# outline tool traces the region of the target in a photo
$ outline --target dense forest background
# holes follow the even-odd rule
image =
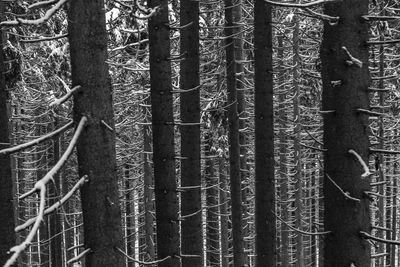
[[[341,267],[400,266],[399,188],[399,83],[400,3],[396,0],[326,0],[304,1],[234,0],[191,1],[163,0],[48,0],[44,1],[2,0],[0,4],[1,31],[0,82],[0,266],[88,266],[223,266],[326,266]]]

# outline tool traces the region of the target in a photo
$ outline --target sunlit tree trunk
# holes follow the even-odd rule
[[[70,46],[72,80],[73,86],[81,85],[81,90],[74,97],[74,120],[77,124],[82,116],[86,116],[88,120],[85,128],[80,137],[77,146],[79,176],[88,175],[89,182],[81,188],[81,196],[85,237],[84,241],[85,249],[90,249],[90,253],[85,256],[87,267],[116,266],[125,266],[124,257],[116,249],[123,249],[121,219],[121,213],[119,203],[115,143],[115,133],[108,128],[114,129],[113,103],[111,82],[106,62],[107,58],[107,34],[105,22],[104,0],[76,0],[69,3],[68,16],[68,35]]]

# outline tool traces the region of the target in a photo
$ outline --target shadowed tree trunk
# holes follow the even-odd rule
[[[274,211],[275,211],[275,194],[274,161],[273,93],[272,58],[272,38],[271,15],[271,7],[262,0],[256,0],[254,10],[254,44],[255,66],[255,106],[254,110],[255,122],[255,188],[256,192],[255,199],[256,249],[256,266],[276,266],[276,231]]]
[[[181,229],[182,255],[194,255],[190,257],[183,256],[182,261],[182,266],[202,266],[203,260],[202,214],[201,209],[201,175],[200,152],[200,113],[200,90],[199,86],[200,82],[199,69],[200,65],[199,56],[199,1],[180,1],[180,7],[181,43],[180,52],[183,56],[180,66],[180,84],[181,90],[187,90],[180,95],[180,112],[181,120],[183,124],[180,128],[181,136],[181,187],[191,187],[184,190],[181,194],[181,214],[184,218],[181,222]]]
[[[173,104],[171,76],[169,22],[168,17],[168,3],[160,0],[150,0],[149,7],[153,8],[158,7],[158,11],[150,18],[148,26],[149,30],[150,72],[151,99],[152,113],[153,147],[154,176],[155,186],[156,221],[157,227],[157,254],[159,259],[170,257],[157,265],[161,267],[167,267],[180,266],[180,238],[178,216],[178,205],[177,190],[175,175],[174,127],[173,122]]]
[[[226,38],[226,68],[228,99],[228,113],[229,131],[228,135],[229,145],[230,184],[231,198],[232,228],[233,250],[233,256],[234,266],[244,266],[245,262],[243,227],[243,206],[241,192],[240,157],[239,134],[239,122],[238,109],[236,69],[235,54],[234,40],[233,36],[236,31],[234,28],[239,26],[234,22],[233,8],[237,3],[233,0],[225,0],[225,26],[224,30]]]
[[[16,236],[14,230],[15,225],[14,218],[13,195],[13,188],[11,166],[11,159],[10,155],[0,155],[0,234],[0,265],[2,266],[10,256],[7,252],[8,252],[10,248],[16,245]],[[1,28],[0,33],[0,126],[0,150],[9,146],[9,121],[7,109],[7,105],[8,95],[6,89],[5,77],[4,76],[5,68],[3,50],[3,32]],[[3,1],[0,1],[0,21],[4,16]]]
[[[360,231],[369,232],[371,227],[369,205],[370,201],[364,192],[370,190],[369,177],[361,177],[364,172],[360,160],[348,150],[352,150],[358,154],[367,165],[369,161],[368,114],[362,110],[369,110],[368,88],[370,80],[368,65],[368,50],[366,44],[368,37],[368,24],[360,17],[368,13],[368,1],[362,0],[351,0],[342,2],[325,4],[325,13],[330,16],[337,16],[341,18],[336,26],[325,21],[321,53],[323,90],[322,101],[324,124],[324,145],[327,150],[324,154],[324,205],[325,209],[324,218],[325,222],[324,229],[332,232],[325,237],[324,260],[324,267],[343,266],[371,266],[370,243],[361,236]],[[359,199],[359,201],[352,200],[345,196],[329,179],[330,177],[339,187],[351,197]]]
[[[84,227],[84,243],[85,249],[90,249],[90,253],[86,254],[86,267],[116,266],[124,266],[125,262],[123,258],[115,248],[123,249],[121,219],[121,212],[119,206],[115,144],[115,133],[107,128],[114,128],[112,89],[107,64],[107,36],[103,0],[76,0],[69,3],[68,16],[68,34],[70,45],[71,66],[73,86],[81,85],[81,90],[74,96],[74,120],[77,124],[82,116],[86,116],[88,120],[85,128],[78,140],[77,149],[79,176],[88,175],[89,182],[81,188],[81,195]]]

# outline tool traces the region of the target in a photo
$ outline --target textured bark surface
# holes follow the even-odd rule
[[[228,114],[229,132],[228,134],[229,150],[230,180],[231,201],[233,252],[233,258],[234,266],[244,266],[245,260],[243,226],[243,207],[241,191],[240,153],[239,138],[239,123],[237,95],[235,52],[234,41],[233,35],[237,26],[234,22],[233,9],[235,2],[232,0],[225,0],[225,26],[224,30],[226,38],[226,73],[228,97]]]
[[[368,66],[368,48],[366,44],[368,37],[368,25],[360,17],[368,13],[368,1],[360,0],[352,0],[325,5],[325,11],[327,15],[341,17],[337,25],[324,24],[324,31],[321,52],[323,88],[323,111],[334,111],[324,114],[324,145],[327,150],[324,154],[325,170],[324,184],[325,222],[324,230],[333,232],[325,237],[324,266],[328,267],[347,266],[370,266],[370,245],[368,240],[363,239],[359,232],[362,231],[369,232],[371,227],[369,205],[369,201],[364,192],[370,190],[369,178],[362,178],[363,169],[356,157],[348,152],[351,148],[358,153],[367,164],[369,163],[368,115],[356,109],[369,109],[369,102],[367,89],[370,81]],[[340,187],[352,197],[360,199],[360,202],[351,200],[343,195],[327,177],[328,174]],[[350,58],[342,47],[345,47],[352,56],[362,62],[362,67],[354,63],[349,65]]]
[[[74,96],[74,120],[77,124],[82,116],[87,116],[88,120],[87,125],[79,139],[77,146],[79,176],[88,175],[89,181],[81,188],[81,195],[85,237],[84,243],[85,249],[90,248],[91,252],[86,255],[86,267],[117,266],[122,266],[126,263],[124,259],[115,248],[123,249],[118,190],[114,132],[105,127],[101,121],[114,128],[112,91],[107,64],[107,35],[105,23],[104,0],[76,0],[70,2],[68,13],[68,33],[70,45],[72,80],[74,86],[79,85],[83,88]]]
[[[276,266],[276,231],[274,211],[275,211],[275,194],[274,161],[273,93],[272,58],[272,37],[271,14],[271,7],[262,0],[256,0],[255,4],[254,23],[255,77],[255,107],[254,111],[255,121],[255,188],[256,192],[255,199],[256,250],[256,266]]]
[[[175,167],[174,135],[173,114],[173,103],[171,79],[170,46],[170,38],[167,1],[151,0],[148,6],[153,8],[159,6],[159,11],[153,16],[149,20],[150,74],[152,116],[153,138],[153,152],[155,191],[156,216],[157,232],[157,254],[159,259],[171,257],[157,265],[161,267],[171,266],[180,266],[180,261],[178,256],[180,255],[180,239],[178,213],[179,208],[176,188]]]
[[[200,82],[199,69],[200,65],[199,56],[199,1],[180,1],[180,26],[181,24],[180,37],[181,42],[180,51],[184,59],[180,63],[180,84],[181,90],[189,90],[180,94],[180,114],[182,123],[194,123],[193,125],[183,125],[180,127],[181,139],[181,155],[183,158],[181,161],[181,187],[193,187],[190,189],[185,189],[181,194],[181,216],[187,216],[181,222],[181,236],[182,255],[198,255],[198,257],[182,257],[182,266],[202,266],[203,260],[202,214],[201,209],[201,187],[200,138],[200,124],[195,124],[200,122],[200,90],[199,86]]]
[[[14,218],[13,195],[13,188],[11,166],[11,157],[8,155],[0,155],[0,234],[0,267],[4,264],[10,256],[7,252],[8,252],[10,248],[16,245],[16,238],[14,230]],[[5,72],[5,68],[3,50],[2,29],[0,32],[0,149],[8,147],[9,139],[9,122],[7,108],[7,102],[8,98],[6,88],[5,78],[3,74]],[[0,0],[0,18],[3,18],[3,2]]]

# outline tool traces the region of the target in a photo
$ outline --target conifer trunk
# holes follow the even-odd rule
[[[324,267],[349,266],[370,266],[371,262],[370,253],[370,243],[360,235],[360,231],[369,232],[371,227],[369,205],[370,201],[364,192],[370,190],[369,177],[361,177],[364,171],[358,159],[348,151],[353,150],[368,164],[369,160],[368,115],[358,109],[369,109],[368,87],[370,80],[368,65],[369,58],[366,43],[368,39],[368,24],[360,17],[368,14],[368,1],[362,0],[349,0],[340,2],[325,4],[325,13],[330,16],[337,16],[341,18],[336,26],[325,21],[321,53],[323,90],[322,101],[324,124],[324,145],[327,150],[324,154],[324,206],[325,210],[324,215],[325,224],[323,229],[333,232],[325,237],[324,260]],[[328,175],[345,192],[361,201],[355,201],[348,198],[329,180]],[[350,53],[353,59],[347,54],[346,50]]]
[[[168,3],[160,0],[150,0],[149,7],[153,8],[158,7],[158,11],[149,19],[149,25],[150,78],[151,94],[152,118],[153,142],[153,152],[155,191],[156,217],[157,231],[157,254],[159,259],[170,257],[157,265],[161,267],[169,267],[180,266],[180,239],[178,215],[178,205],[177,188],[175,174],[174,126],[171,75],[170,48],[170,38],[168,12]]]
[[[0,235],[0,267],[4,264],[10,256],[7,252],[8,252],[10,248],[16,245],[16,236],[14,230],[15,225],[14,218],[13,193],[13,187],[11,165],[11,159],[10,155],[0,155]],[[7,102],[9,98],[7,93],[5,77],[4,78],[5,69],[3,49],[3,31],[1,28],[0,33],[0,149],[6,148],[10,146],[9,134],[9,116],[7,108]],[[4,16],[3,1],[0,1],[0,21]]]
[[[86,116],[88,120],[77,144],[78,168],[80,176],[88,175],[89,182],[81,188],[81,195],[85,237],[84,241],[85,249],[91,249],[90,253],[86,254],[86,267],[117,266],[124,266],[125,261],[116,248],[123,249],[121,218],[119,203],[117,173],[115,145],[115,133],[107,128],[104,123],[114,129],[114,121],[113,104],[111,83],[106,62],[107,58],[107,34],[105,22],[104,0],[76,0],[69,3],[68,16],[68,34],[70,46],[72,80],[73,86],[81,85],[81,90],[74,97],[74,120],[77,124],[82,116]]]
[[[194,255],[189,257],[182,257],[182,266],[202,267],[203,259],[202,213],[201,210],[201,175],[200,152],[200,90],[199,86],[200,82],[199,66],[200,68],[199,51],[199,1],[180,1],[180,23],[181,27],[180,34],[181,41],[180,52],[183,56],[180,66],[180,84],[181,90],[186,91],[180,94],[180,114],[182,123],[189,123],[180,127],[181,139],[181,186],[185,188],[181,194],[181,214],[184,218],[181,222],[182,239],[182,255]]]
[[[255,121],[255,191],[256,189],[255,204],[256,244],[256,266],[260,267],[276,265],[276,233],[275,218],[274,214],[275,210],[275,193],[274,160],[273,95],[272,56],[272,38],[271,15],[271,7],[262,0],[256,0],[254,10],[255,10],[254,17],[255,81],[255,107],[254,111]]]

